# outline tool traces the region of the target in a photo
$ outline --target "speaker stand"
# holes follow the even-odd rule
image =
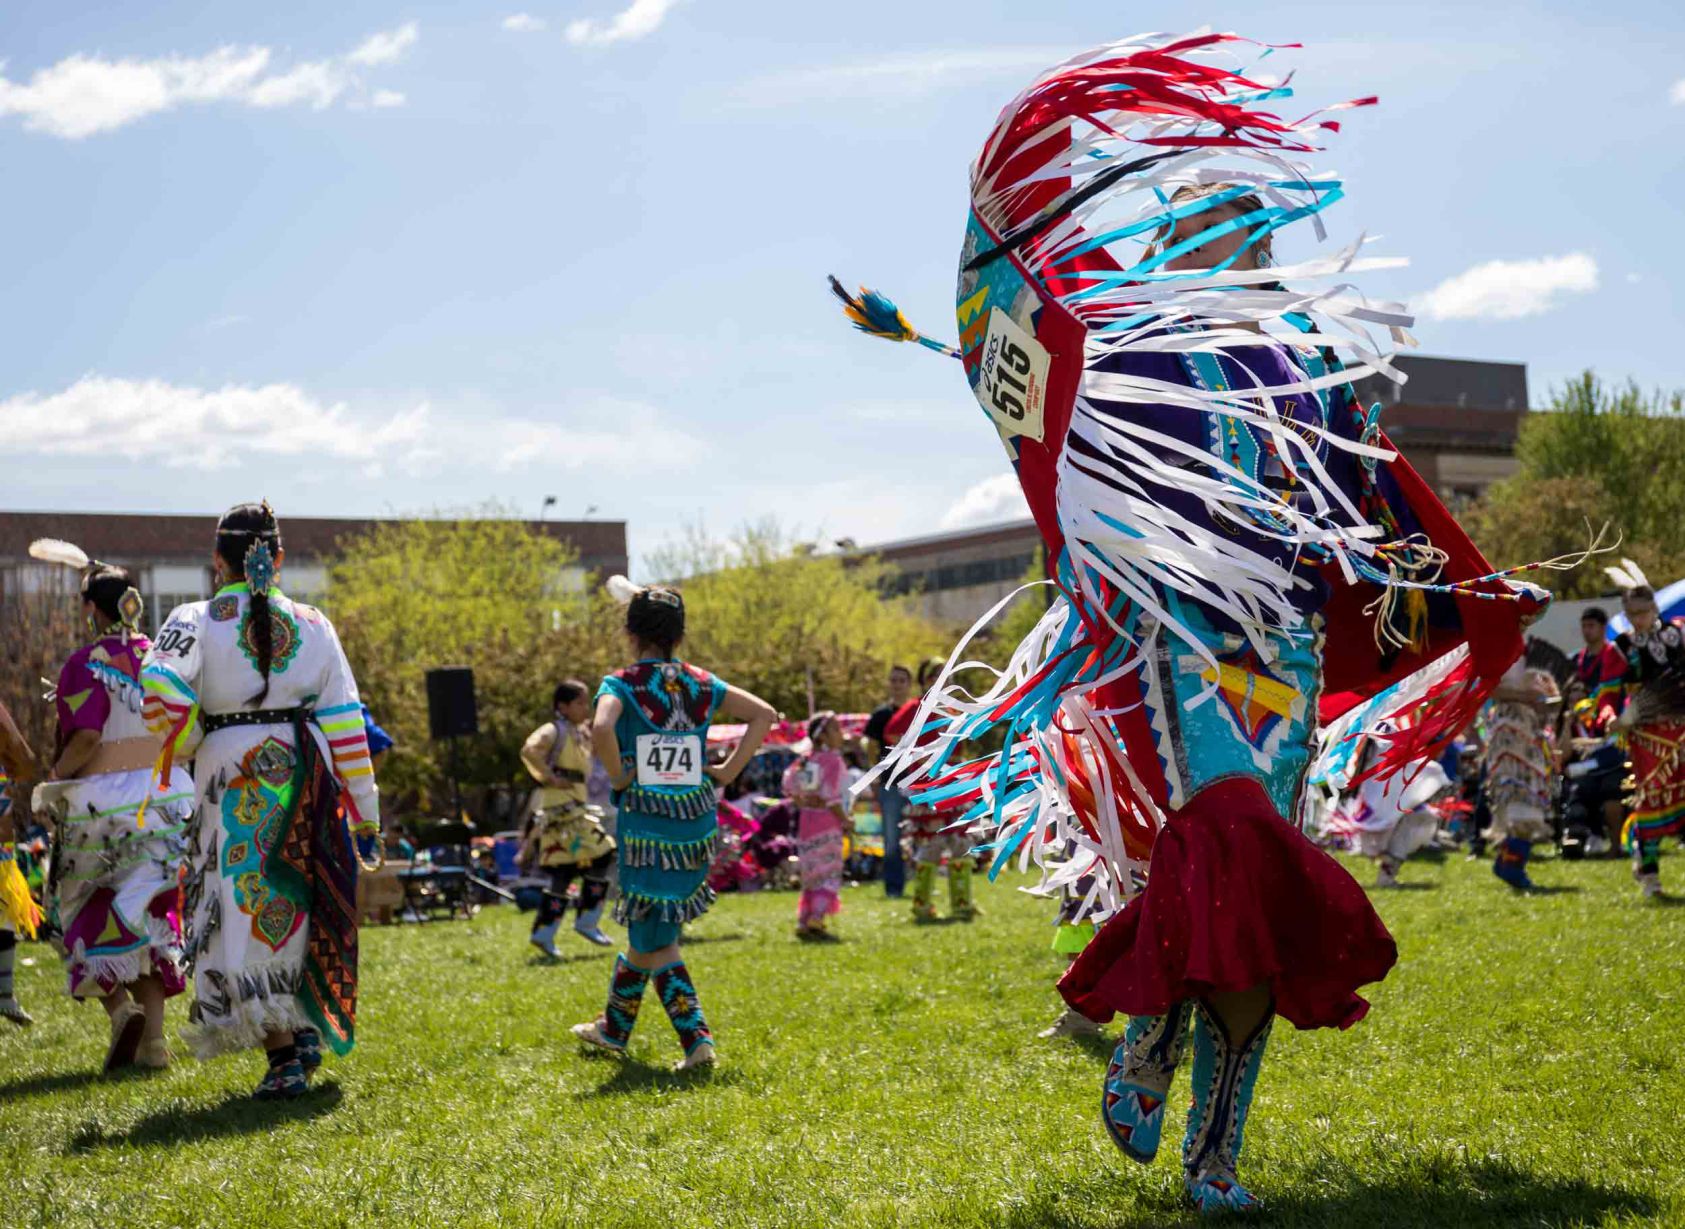
[[[453,809],[451,817],[451,823],[467,822],[464,817],[458,767],[458,736],[452,736],[447,741],[447,770],[450,778]]]

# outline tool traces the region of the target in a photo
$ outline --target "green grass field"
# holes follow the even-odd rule
[[[104,1013],[63,999],[57,961],[39,944],[20,947],[19,993],[39,1021],[33,1030],[0,1032],[0,1148],[6,1220],[26,1226],[673,1226],[1165,1226],[1198,1223],[1182,1202],[1173,1146],[1145,1169],[1116,1154],[1098,1122],[1099,1084],[1110,1045],[1036,1039],[1056,1010],[1048,904],[1000,884],[979,893],[987,915],[972,924],[918,928],[874,887],[846,890],[837,946],[800,945],[792,936],[793,895],[729,896],[694,928],[688,950],[723,1060],[714,1075],[670,1074],[677,1043],[655,997],[648,998],[629,1062],[582,1055],[565,1028],[600,1009],[612,956],[573,940],[562,963],[542,963],[523,942],[529,919],[501,906],[468,923],[376,928],[365,932],[361,1045],[301,1101],[276,1108],[247,1101],[260,1061],[248,1055],[107,1080],[93,1075],[104,1052]],[[1402,952],[1368,1019],[1347,1033],[1278,1031],[1260,1083],[1242,1172],[1269,1207],[1257,1224],[1338,1226],[1685,1225],[1685,910],[1639,900],[1622,863],[1543,863],[1535,876],[1556,891],[1520,899],[1461,856],[1406,867],[1407,888],[1379,898]],[[1165,1140],[1178,1140],[1186,1081],[1177,1084]],[[1679,886],[1685,856],[1663,862]]]

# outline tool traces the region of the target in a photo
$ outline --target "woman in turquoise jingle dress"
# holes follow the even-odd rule
[[[625,624],[635,663],[605,678],[598,693],[592,734],[597,757],[609,771],[617,808],[620,894],[615,917],[628,928],[628,950],[617,958],[605,1011],[598,1019],[574,1026],[573,1033],[591,1046],[619,1054],[625,1051],[646,987],[652,979],[685,1053],[678,1070],[714,1063],[713,1038],[677,944],[683,923],[704,913],[715,898],[705,879],[717,847],[717,788],[736,778],[759,747],[777,714],[763,701],[674,656],[686,628],[681,595],[667,588],[636,588],[619,576],[610,581],[610,592],[630,597]],[[707,767],[707,731],[717,713],[749,725],[733,756],[719,767]]]

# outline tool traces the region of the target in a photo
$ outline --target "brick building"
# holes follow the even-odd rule
[[[1364,405],[1379,401],[1383,406],[1381,422],[1392,441],[1448,505],[1455,508],[1480,496],[1489,485],[1515,473],[1514,449],[1521,421],[1528,410],[1528,390],[1525,364],[1400,355],[1395,364],[1409,379],[1402,385],[1376,375],[1357,382],[1356,390]]]

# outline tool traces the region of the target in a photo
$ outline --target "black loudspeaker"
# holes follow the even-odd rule
[[[437,740],[478,733],[477,712],[473,670],[467,667],[443,667],[428,670],[425,675],[431,738]]]

